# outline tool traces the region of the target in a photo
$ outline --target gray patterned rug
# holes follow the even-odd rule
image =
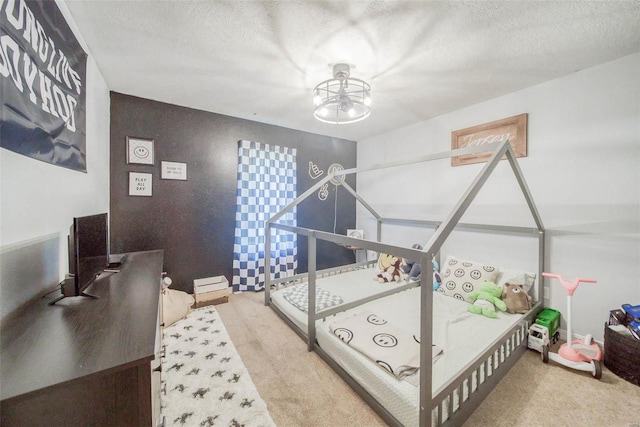
[[[266,405],[259,395],[226,330],[214,306],[209,306],[194,310],[185,318],[164,329],[163,342],[165,349],[165,357],[162,361],[162,400],[161,413],[167,426],[229,426],[262,427],[275,426],[268,412]]]

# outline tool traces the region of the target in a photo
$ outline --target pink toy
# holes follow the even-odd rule
[[[594,378],[600,379],[602,375],[602,370],[600,362],[602,358],[602,353],[600,348],[597,343],[593,342],[591,334],[587,334],[583,340],[572,340],[572,326],[571,321],[572,317],[571,304],[573,295],[580,283],[596,283],[597,280],[578,277],[572,281],[568,280],[557,274],[546,273],[542,273],[543,276],[558,279],[566,290],[567,296],[567,343],[562,345],[557,353],[550,353],[548,345],[543,346],[541,353],[543,362],[547,363],[550,358],[554,361],[564,366],[581,371],[591,372]]]

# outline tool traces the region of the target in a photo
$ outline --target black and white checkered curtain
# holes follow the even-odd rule
[[[296,149],[241,140],[239,144],[237,190],[237,202],[233,270],[233,291],[256,291],[264,288],[265,280],[265,222],[296,198]],[[297,267],[297,238],[295,233],[273,230],[271,240],[271,269],[272,279],[294,274]],[[295,226],[297,221],[295,208],[281,218],[280,223]]]

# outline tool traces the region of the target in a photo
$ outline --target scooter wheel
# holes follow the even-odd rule
[[[591,361],[592,367],[592,374],[595,379],[601,379],[602,375],[602,369],[600,361],[594,359]]]
[[[547,345],[543,345],[541,351],[541,358],[543,363],[548,363],[549,359],[549,346]]]

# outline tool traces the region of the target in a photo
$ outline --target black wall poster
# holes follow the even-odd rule
[[[0,98],[2,103],[0,113],[0,147],[59,166],[86,172],[86,67],[87,57],[54,1],[0,0]]]

